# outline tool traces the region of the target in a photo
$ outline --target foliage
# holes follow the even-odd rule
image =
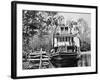
[[[32,47],[33,50],[37,48],[44,48],[48,50],[52,47],[52,41],[51,43],[52,39],[51,36],[52,36],[55,30],[55,29],[61,21],[62,20],[62,16],[57,15],[57,12],[41,11],[24,10],[23,10],[23,50],[26,52],[31,52],[29,51]],[[47,35],[48,35],[48,37],[44,36]]]
[[[79,29],[80,33],[80,37],[81,41],[86,41],[88,43],[92,42],[90,41],[91,37],[90,33],[91,35],[90,31],[91,32],[89,27],[86,21],[82,18],[81,18],[79,19],[78,20]]]
[[[75,28],[76,32],[74,34],[77,32],[78,32],[78,35],[77,35],[80,39],[80,47],[81,51],[89,51],[90,49],[91,43],[91,39],[90,41],[91,37],[91,33],[90,28],[87,23],[83,18],[79,18],[77,21],[69,20],[66,22],[66,25],[70,25],[69,26],[72,31],[73,25],[75,25]]]
[[[63,16],[58,15],[58,13],[57,12],[43,11],[39,11],[27,10],[23,10],[23,54],[26,53],[28,54],[29,53],[32,51],[36,50],[37,49],[44,48],[42,49],[50,50],[52,47],[52,40],[53,36],[56,31],[56,29],[61,23],[64,18]],[[81,18],[76,21],[78,22],[72,21],[66,21],[66,25],[68,22],[69,26],[72,26],[70,27],[71,29],[73,25],[78,25],[77,28],[78,31],[79,29],[79,33],[81,42],[81,49],[84,50],[90,50],[90,44],[91,46],[90,39],[90,30],[87,23],[86,22],[83,18]]]
[[[81,45],[80,50],[83,51],[90,51],[91,49],[91,45],[85,41],[84,41],[80,43],[82,44]]]

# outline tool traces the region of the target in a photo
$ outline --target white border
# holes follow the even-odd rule
[[[79,8],[73,7],[75,8],[71,7],[65,7],[51,6],[35,5],[18,4],[17,4],[17,75],[18,77],[23,76],[30,76],[45,75],[60,74],[77,73],[91,72],[95,72],[96,70],[96,63],[95,59],[96,61],[95,57],[96,59],[95,42],[96,42],[95,37],[96,33],[95,35],[96,29],[96,25],[95,21],[96,21],[95,19],[96,11],[95,9],[87,8]],[[92,34],[91,39],[91,56],[92,54],[91,59],[91,67],[82,67],[66,68],[50,69],[39,69],[33,70],[35,69],[31,70],[22,70],[22,12],[23,8],[25,10],[36,10],[55,11],[70,12],[77,12],[81,13],[79,12],[86,13],[91,13],[91,36]]]

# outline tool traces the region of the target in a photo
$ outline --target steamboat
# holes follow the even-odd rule
[[[59,26],[59,27],[54,35],[53,40],[54,44],[53,42],[52,56],[50,62],[51,60],[51,62],[54,66],[55,67],[77,67],[78,66],[78,62],[80,53],[80,41],[77,35],[78,35],[78,30],[76,29],[76,25],[73,25],[73,26],[72,30],[69,26],[65,27],[67,26]]]

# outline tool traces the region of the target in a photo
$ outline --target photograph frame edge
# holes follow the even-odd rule
[[[17,72],[16,73],[17,69],[16,71],[17,67],[16,64],[17,66],[16,60],[17,62],[16,58],[17,60],[16,56],[17,57],[16,53],[18,52],[16,52],[17,46],[16,48],[17,45],[16,40],[17,42],[16,37],[17,39],[16,32],[17,28],[16,30],[17,26],[16,28],[16,21],[17,23],[16,19],[17,21],[16,17],[17,19],[16,14],[16,2],[12,1],[11,4],[11,78],[16,79],[18,77],[16,76]]]
[[[37,2],[33,2],[19,1],[12,1],[11,4],[11,78],[15,79],[30,78],[46,77],[63,76],[66,76],[71,75],[69,76],[78,75],[93,74],[97,74],[98,72],[98,6],[94,6],[82,5],[66,4],[52,3],[47,3]],[[34,76],[35,75],[31,76],[17,76],[17,51],[16,53],[17,49],[17,25],[16,27],[17,23],[17,4],[30,4],[41,5],[45,5],[58,6],[62,6],[69,7],[67,6],[72,7],[87,8],[94,8],[96,11],[96,46],[95,44],[96,50],[96,71],[94,72],[89,72],[77,73],[59,74],[44,75],[40,75]]]

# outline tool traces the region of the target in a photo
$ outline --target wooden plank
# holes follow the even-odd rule
[[[32,53],[29,54],[31,55],[40,55],[38,54],[42,55],[40,54],[46,54],[46,52],[41,52],[43,53],[39,52],[38,53],[36,52]]]
[[[35,60],[33,61],[39,60],[41,59],[26,59],[29,60],[30,61],[31,60]],[[49,58],[44,58],[46,59],[42,59],[43,60],[49,60]]]
[[[82,55],[85,54],[89,54],[90,56],[91,52],[89,51],[85,52],[81,52],[80,54]]]
[[[40,60],[39,69],[41,69],[42,65],[41,67],[42,63],[42,54],[40,56]],[[41,48],[41,53],[42,53],[42,49]]]

